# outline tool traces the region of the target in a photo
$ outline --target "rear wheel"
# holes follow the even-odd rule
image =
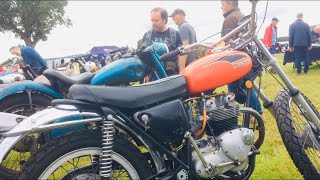
[[[287,150],[299,172],[303,175],[305,179],[320,179],[320,131],[316,129],[312,122],[303,115],[302,110],[301,112],[302,107],[299,107],[292,97],[291,98],[286,90],[281,90],[278,94],[276,98],[274,107],[276,115],[277,124],[283,141]],[[310,106],[316,115],[320,118],[319,112],[317,110],[311,102],[307,97],[303,95],[303,96]]]
[[[67,135],[50,141],[28,160],[18,179],[100,179],[99,174],[99,158],[101,154],[101,134],[97,131],[87,131],[89,130]],[[148,162],[139,150],[135,147],[127,140],[118,136],[114,136],[112,157],[113,161],[112,166],[111,179],[146,179],[152,175],[152,171]]]
[[[49,96],[43,94],[37,93],[32,93],[31,98],[32,96],[32,107],[30,110],[29,99],[27,93],[21,93],[6,97],[0,103],[0,112],[4,112],[22,115],[25,116],[29,116],[40,110],[44,109],[49,105],[53,98]],[[16,174],[20,172],[21,166],[30,156],[30,151],[31,141],[28,136],[21,141],[12,149],[1,163],[0,166],[0,178],[7,179],[13,179]]]

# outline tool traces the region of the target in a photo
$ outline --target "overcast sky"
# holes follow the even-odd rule
[[[36,50],[41,54],[43,58],[60,57],[74,54],[85,53],[95,46],[111,45],[122,46],[128,45],[132,47],[136,47],[137,41],[142,38],[144,32],[151,28],[150,16],[149,13],[151,9],[158,6],[166,8],[170,14],[176,8],[181,8],[185,10],[189,23],[195,27],[199,42],[213,34],[220,32],[223,20],[220,1],[92,1],[70,1],[66,8],[67,16],[72,20],[73,26],[69,28],[59,26],[54,29],[48,37],[48,40],[44,42],[40,41],[36,46]],[[277,1],[273,0],[269,2],[265,23],[263,24],[259,34],[262,38],[266,26],[270,23],[272,17],[278,17],[280,21],[278,25],[279,29],[278,36],[287,36],[288,32],[288,26],[293,22],[298,11],[304,12],[304,20],[311,25],[316,24],[320,24],[319,13],[320,1]],[[25,44],[22,40],[15,38],[14,34],[10,33],[0,33],[0,62],[11,56],[8,50],[12,45]],[[264,16],[266,1],[259,1],[257,11],[260,24]],[[240,1],[239,5],[244,14],[249,14],[251,7],[249,1]],[[170,27],[177,28],[171,19],[167,22]],[[209,42],[215,41],[220,35],[215,38],[211,38]]]

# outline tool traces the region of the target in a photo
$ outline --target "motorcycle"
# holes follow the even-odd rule
[[[317,153],[317,139],[312,139],[320,127],[319,114],[308,99],[294,86],[258,37],[256,33],[256,5],[258,1],[251,0],[252,6],[251,16],[244,23],[211,46],[203,44],[194,44],[182,47],[165,55],[170,56],[187,53],[198,47],[214,48],[216,44],[243,30],[250,23],[249,30],[240,33],[239,38],[230,43],[220,51],[215,52],[192,63],[179,75],[173,76],[138,86],[130,87],[112,87],[81,85],[74,85],[68,90],[72,99],[53,100],[52,107],[36,113],[13,127],[7,124],[2,130],[0,142],[0,162],[17,142],[28,135],[58,128],[82,124],[87,124],[90,128],[54,139],[47,143],[25,163],[18,178],[25,179],[68,179],[77,178],[98,179],[102,178],[141,179],[209,179],[213,178],[222,179],[249,179],[255,167],[255,159],[264,140],[264,123],[259,113],[252,109],[247,107],[240,108],[235,101],[237,94],[229,93],[217,93],[210,95],[203,93],[235,81],[244,82],[248,88],[253,87],[264,102],[264,107],[274,115],[281,128],[280,132],[289,153],[294,155],[293,160],[306,179],[319,179],[319,173],[307,151],[313,151]],[[264,94],[258,85],[252,82],[267,66],[273,67],[287,88],[280,91],[275,100],[274,105]],[[305,119],[308,123],[302,125],[302,133],[297,133],[295,127],[295,118],[291,114],[289,102],[297,105]],[[80,116],[84,118],[73,121],[54,123],[57,119]],[[8,120],[16,121],[20,116],[12,114],[6,114]],[[308,163],[301,166],[294,161],[301,159]],[[255,117],[256,121],[250,122],[249,116]],[[240,115],[244,117],[241,122]],[[305,152],[306,156],[300,153]],[[250,94],[251,90],[246,93]]]

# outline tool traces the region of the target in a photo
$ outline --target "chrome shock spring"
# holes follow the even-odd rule
[[[109,120],[104,120],[101,128],[102,130],[102,154],[100,160],[100,176],[105,178],[110,177],[110,176],[112,169],[112,160],[111,156],[112,154],[113,140],[113,136],[115,132],[114,126],[114,122]]]

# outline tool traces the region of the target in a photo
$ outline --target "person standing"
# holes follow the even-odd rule
[[[271,24],[265,29],[265,32],[263,42],[267,47],[268,48],[270,53],[273,54],[277,53],[276,52],[277,35],[277,29],[278,29],[277,25],[279,21],[278,18],[274,17],[272,20]]]
[[[151,20],[152,24],[152,29],[146,32],[143,37],[142,41],[142,45],[145,46],[149,44],[154,42],[158,42],[166,44],[168,47],[169,51],[172,51],[176,49],[182,45],[182,43],[179,32],[171,28],[168,28],[166,24],[167,24],[168,20],[168,14],[166,10],[162,8],[158,7],[151,10],[150,15]],[[182,56],[178,56],[178,57],[170,59],[165,62],[165,69],[167,73],[170,77],[170,75],[178,74],[178,72],[185,68],[186,60],[185,58],[182,58]]]
[[[175,9],[171,14],[169,17],[173,17],[172,18],[174,22],[178,27],[178,32],[179,30],[180,35],[183,45],[187,45],[192,44],[197,42],[196,33],[194,29],[185,19],[186,15],[183,9]],[[186,63],[185,66],[191,63],[195,60],[196,60],[196,55],[195,51],[188,54],[184,56],[181,57],[187,60],[182,60],[187,62]]]
[[[43,60],[43,59],[40,55],[34,48],[28,46],[22,47],[14,46],[9,49],[10,53],[17,56],[21,56],[22,57],[25,64],[29,65],[34,72],[38,75],[42,75],[43,71],[47,69],[48,69],[47,64],[47,62]]]
[[[301,61],[305,62],[304,63],[304,73],[306,74],[308,73],[309,65],[308,51],[311,50],[311,34],[309,25],[303,21],[303,13],[299,12],[297,15],[297,20],[290,25],[289,30],[289,50],[294,52],[294,53],[296,60],[297,75],[301,75]]]
[[[221,8],[223,12],[224,20],[221,33],[222,37],[229,33],[230,32],[234,29],[238,27],[238,22],[244,17],[245,17],[238,7],[238,0],[221,0]],[[252,91],[250,100],[251,98],[250,107],[251,107],[257,111],[258,113],[263,114],[262,108],[261,107],[261,103],[260,103],[256,94],[255,91]],[[243,87],[239,87],[239,83],[237,81],[228,85],[228,91],[231,92],[236,92],[239,88]],[[225,41],[233,40],[237,39],[239,34],[235,34]],[[239,96],[238,98],[238,102],[245,102],[246,99],[239,99]]]
[[[103,55],[101,55],[99,60],[100,62],[101,68],[105,66],[106,64],[105,56]]]

